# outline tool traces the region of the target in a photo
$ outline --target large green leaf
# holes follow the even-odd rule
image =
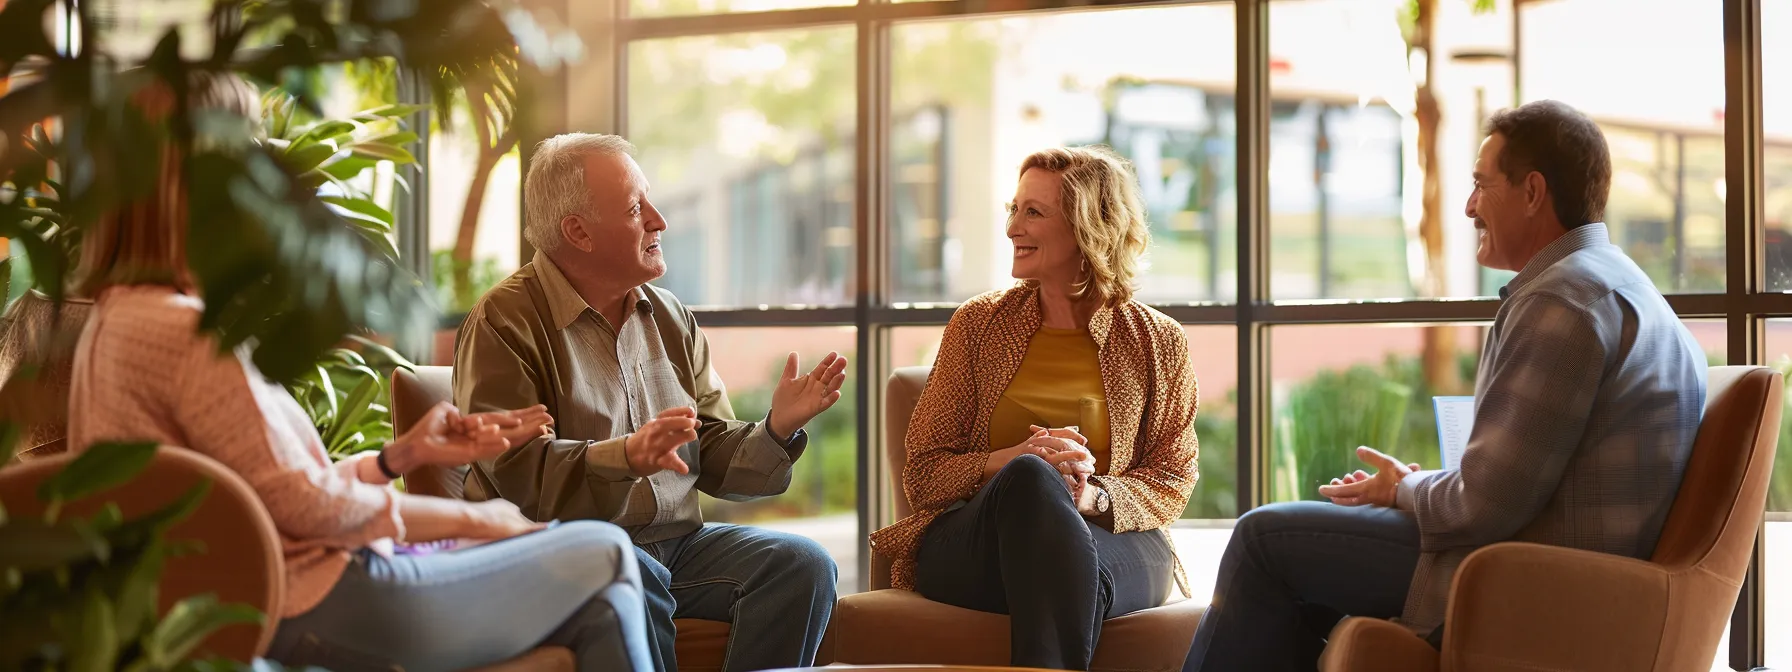
[[[377,142],[358,142],[347,146],[355,155],[365,158],[380,160],[391,161],[397,164],[409,164],[417,162],[415,158],[408,150],[391,145]]]
[[[400,147],[418,142],[419,138],[415,132],[406,130],[396,132],[369,138],[360,142],[364,144],[381,144],[396,147]]]
[[[0,568],[9,568],[22,573],[40,572],[54,567],[67,566],[103,557],[109,550],[105,540],[86,533],[70,521],[59,521],[53,524],[31,517],[20,517],[0,526]]]
[[[129,443],[102,443],[85,450],[55,475],[44,481],[37,490],[39,499],[46,502],[73,501],[129,481],[144,469],[154,457],[158,445],[152,442],[133,442]]]
[[[117,580],[108,586],[116,603],[116,616],[115,621],[121,641],[136,641],[140,635],[155,625],[159,582],[167,558],[166,543],[162,538],[155,538],[138,554],[136,561],[116,570]]]
[[[371,122],[405,117],[428,109],[428,106],[407,104],[392,104],[370,109],[357,114],[353,118],[358,121]]]
[[[293,140],[293,144],[302,146],[319,142],[354,132],[358,128],[355,124],[347,121],[335,120],[326,120],[318,123],[310,127]]]
[[[23,429],[20,424],[9,420],[0,420],[0,465],[4,465],[12,459],[23,436]],[[0,522],[4,522],[4,516],[0,516]],[[1,507],[0,511],[5,511]]]
[[[189,169],[199,182],[222,185],[216,189],[192,193],[188,257],[207,299],[201,326],[219,331],[221,347],[230,348],[253,337],[257,342],[253,360],[262,373],[277,381],[289,382],[310,369],[317,358],[358,326],[394,336],[402,343],[420,343],[429,336],[434,309],[421,283],[317,197],[296,187],[292,177],[260,152],[237,157],[205,152],[189,160]]]
[[[0,258],[0,315],[4,313],[11,305],[12,296],[10,292],[11,287],[12,257]],[[4,463],[5,459],[9,458],[10,454],[0,455],[0,464]]]
[[[396,366],[414,370],[416,365],[396,351],[382,344],[359,335],[353,335],[349,337],[369,354],[368,363],[370,367],[382,362],[387,366]]]
[[[295,174],[307,172],[317,168],[325,161],[337,153],[336,148],[326,144],[313,144],[290,149],[281,156],[281,161],[289,171]]]
[[[206,480],[194,486],[170,503],[152,513],[124,522],[106,536],[111,544],[117,547],[130,548],[142,547],[163,534],[175,524],[185,519],[195,511],[209,493],[212,481]]]
[[[212,593],[185,598],[173,606],[146,640],[144,648],[147,656],[160,668],[171,667],[186,657],[208,636],[220,628],[237,623],[261,623],[264,615],[248,605],[222,603]]]
[[[327,174],[338,179],[345,180],[352,179],[367,170],[373,168],[378,164],[378,160],[357,156],[352,152],[340,152],[318,168]]]
[[[393,225],[395,220],[392,213],[369,199],[355,198],[340,196],[326,196],[321,198],[323,201],[350,211],[366,215],[389,226]]]
[[[77,638],[72,649],[67,667],[68,672],[112,672],[118,657],[121,642],[114,621],[114,610],[110,600],[96,583],[90,583],[84,592],[83,605],[76,634]]]
[[[360,429],[358,425],[368,413],[368,407],[379,395],[381,391],[379,380],[374,376],[363,379],[349,395],[348,400],[342,405],[342,411],[332,429],[331,435],[325,438],[326,445],[334,446],[339,440]]]
[[[16,63],[28,56],[53,56],[57,53],[43,27],[47,21],[46,10],[55,4],[54,0],[13,0],[6,3],[0,11],[0,71],[10,71]]]

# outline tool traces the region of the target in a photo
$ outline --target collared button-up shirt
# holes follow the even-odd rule
[[[790,484],[792,466],[807,444],[800,430],[782,444],[760,424],[736,421],[723,384],[711,366],[709,346],[692,313],[667,291],[647,285],[631,290],[632,309],[620,325],[613,325],[579,295],[549,257],[541,254],[485,295],[466,318],[457,339],[453,386],[456,405],[469,413],[546,405],[554,420],[551,433],[472,467],[464,480],[468,499],[507,498],[534,520],[593,519],[610,521],[628,530],[638,543],[652,543],[686,535],[702,526],[696,491],[735,501],[782,493]],[[628,467],[623,448],[626,437],[665,410],[680,406],[695,407],[700,421],[699,439],[677,450],[691,471],[684,476],[668,470],[637,478]]]
[[[1426,633],[1444,621],[1451,581],[1458,566],[1475,548],[1502,541],[1526,541],[1640,558],[1650,557],[1678,489],[1703,412],[1708,367],[1702,351],[1647,275],[1608,239],[1606,226],[1595,223],[1575,228],[1539,252],[1506,288],[1478,367],[1475,422],[1458,470],[1413,473],[1403,480],[1397,494],[1399,507],[1414,510],[1421,533],[1421,554],[1409,591],[1402,619],[1415,631]]]

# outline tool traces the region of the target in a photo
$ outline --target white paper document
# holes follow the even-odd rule
[[[1461,457],[1466,448],[1473,426],[1475,413],[1474,396],[1435,396],[1433,400],[1443,469],[1449,470],[1458,468]]]

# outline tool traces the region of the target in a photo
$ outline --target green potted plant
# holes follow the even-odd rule
[[[342,174],[367,160],[405,160],[406,130],[369,130],[407,110],[390,107],[344,122],[277,128],[263,138],[254,119],[219,113],[186,114],[186,84],[192,72],[233,72],[291,95],[284,112],[320,113],[314,75],[324,65],[390,60],[422,77],[441,111],[458,92],[496,82],[523,61],[553,66],[561,54],[518,49],[515,35],[542,35],[531,13],[499,0],[221,0],[214,2],[205,56],[189,57],[180,30],[168,29],[148,57],[134,63],[106,50],[102,32],[117,22],[93,15],[92,3],[13,0],[0,9],[0,68],[14,77],[0,104],[0,234],[20,250],[7,265],[7,295],[16,296],[22,281],[61,309],[81,233],[98,217],[150,189],[166,145],[186,157],[189,263],[207,306],[200,325],[228,349],[249,342],[257,368],[276,381],[301,386],[322,360],[345,359],[348,369],[372,367],[331,352],[353,336],[378,332],[404,343],[427,337],[436,320],[429,290],[393,260],[390,212],[357,201]],[[43,516],[0,516],[0,667],[49,670],[228,670],[232,666],[187,660],[212,627],[260,616],[203,596],[182,596],[171,611],[155,614],[153,591],[163,558],[184,550],[162,535],[206,495],[203,484],[160,510],[128,520],[114,506],[85,517],[61,516],[61,507],[132,479],[156,448],[145,443],[94,447],[70,462],[39,491],[46,503]],[[36,343],[0,381],[0,464],[10,458],[27,423],[37,420],[47,404],[32,388],[46,350],[69,345],[72,335],[58,331]],[[336,442],[344,451],[367,445],[367,432],[354,428],[367,414],[341,414],[343,398],[332,392],[314,399],[335,408]],[[160,80],[176,95],[173,115],[152,121],[131,105],[133,94]],[[73,34],[73,49],[59,47],[47,29],[56,24]],[[494,108],[474,106],[473,123],[487,123]]]

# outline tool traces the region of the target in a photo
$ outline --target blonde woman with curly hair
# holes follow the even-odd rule
[[[1012,616],[1011,665],[1085,671],[1089,666],[1103,620],[1163,604],[1174,582],[1188,592],[1166,530],[1183,510],[1197,477],[1196,384],[1180,324],[1133,298],[1150,236],[1136,178],[1128,161],[1103,146],[1040,150],[1023,161],[1005,232],[1013,244],[1013,287],[976,296],[957,310],[946,329],[939,354],[907,434],[906,496],[917,513],[872,535],[874,549],[895,561],[893,583],[939,602]]]

